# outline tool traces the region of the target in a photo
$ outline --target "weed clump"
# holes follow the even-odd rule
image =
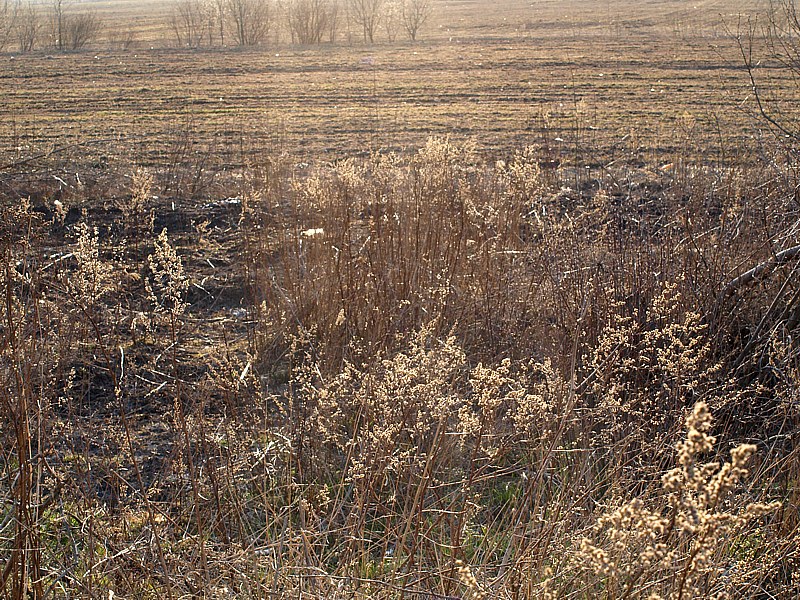
[[[753,444],[741,444],[732,449],[730,462],[721,465],[716,462],[702,463],[700,459],[714,451],[715,437],[709,434],[713,422],[708,407],[701,400],[686,417],[686,438],[677,444],[677,465],[662,476],[662,489],[646,500],[637,498],[599,516],[594,527],[594,539],[583,538],[575,558],[577,565],[598,577],[598,584],[589,584],[589,589],[603,589],[609,597],[627,597],[636,589],[648,589],[650,598],[728,597],[733,591],[748,585],[748,577],[763,571],[764,556],[741,557],[736,555],[736,545],[743,536],[760,536],[758,521],[780,509],[780,502],[750,502],[747,493],[733,494],[734,490],[748,473],[747,463],[756,450]]]

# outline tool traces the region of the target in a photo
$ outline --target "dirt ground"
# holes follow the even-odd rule
[[[474,141],[480,150],[499,159],[527,144],[539,148],[544,158],[601,168],[622,161],[669,165],[677,154],[698,156],[703,162],[735,160],[759,134],[748,97],[749,83],[732,34],[742,26],[738,1],[694,3],[691,9],[681,2],[643,2],[633,14],[626,2],[538,2],[529,4],[506,0],[492,12],[479,2],[435,3],[434,17],[417,43],[380,41],[368,46],[353,39],[310,47],[289,46],[277,27],[272,44],[254,49],[221,48],[190,50],[171,49],[163,3],[146,18],[123,1],[99,5],[106,22],[123,21],[141,29],[141,38],[131,50],[111,50],[103,40],[90,50],[56,55],[45,50],[23,55],[7,52],[0,55],[0,169],[6,173],[33,172],[38,165],[61,169],[61,179],[118,164],[123,171],[137,164],[170,172],[180,164],[202,164],[205,169],[230,170],[258,160],[266,153],[288,153],[305,162],[419,147],[431,135]]]

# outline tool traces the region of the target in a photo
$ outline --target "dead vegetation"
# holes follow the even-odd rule
[[[233,166],[187,134],[144,167],[84,145],[60,154],[19,152],[3,165],[0,244],[0,591],[7,597],[484,598],[797,598],[798,578],[798,385],[798,192],[797,147],[789,138],[761,138],[758,148],[727,148],[727,160],[700,160],[689,124],[672,163],[647,163],[648,150],[622,161],[585,149],[590,129],[575,126],[562,154],[540,140],[494,155],[475,142],[433,136],[415,149],[374,151],[306,164],[280,148],[260,149]],[[573,105],[574,121],[586,118],[583,106]],[[597,157],[604,168],[584,168]]]

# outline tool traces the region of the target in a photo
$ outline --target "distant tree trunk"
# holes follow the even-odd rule
[[[328,23],[328,41],[333,44],[336,41],[339,23],[339,5],[338,0],[330,0],[330,15]]]
[[[402,20],[402,0],[386,0],[384,5],[383,16],[383,28],[389,41],[393,43],[396,39],[398,30]]]
[[[52,0],[52,30],[53,46],[60,51],[65,51],[64,28],[64,22],[65,0]]]
[[[215,4],[214,4],[216,15],[220,45],[225,46],[225,32],[226,4],[225,0],[215,0]]]

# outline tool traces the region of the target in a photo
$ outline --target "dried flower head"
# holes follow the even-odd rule
[[[154,243],[154,251],[148,258],[150,274],[146,281],[147,292],[157,312],[165,312],[177,315],[184,312],[186,304],[183,300],[183,294],[188,287],[188,281],[184,273],[182,262],[174,248],[170,245],[166,229],[163,230]]]

